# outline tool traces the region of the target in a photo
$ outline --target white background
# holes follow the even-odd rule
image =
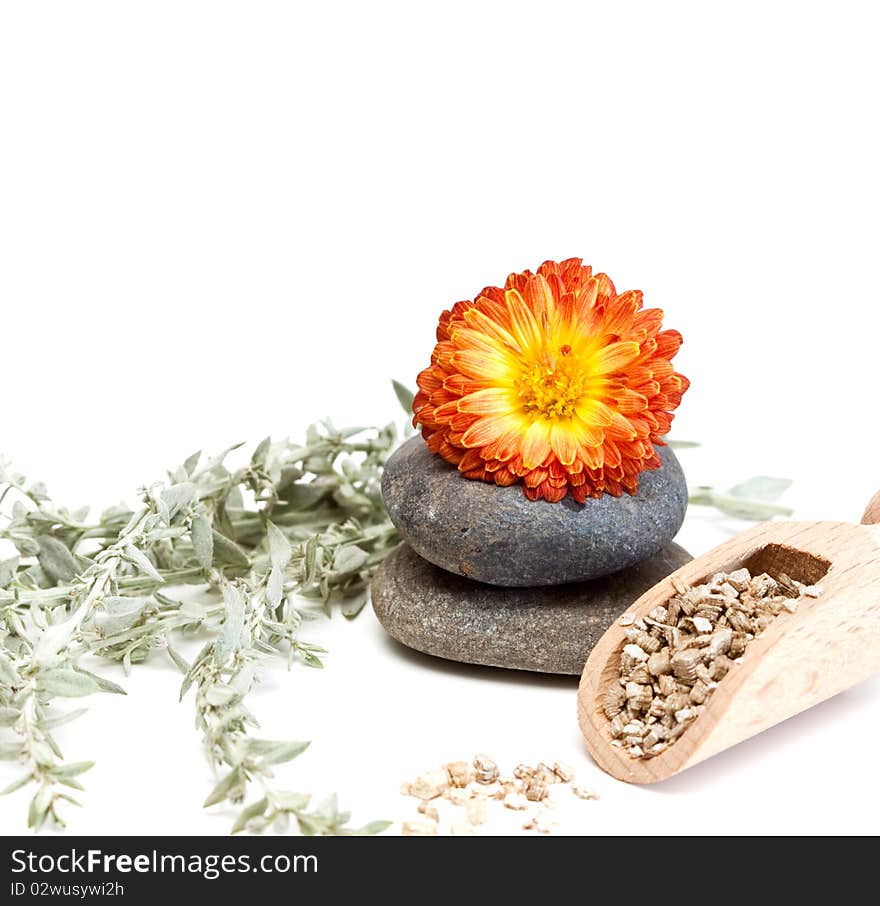
[[[877,56],[870,3],[619,4],[531,3],[163,3],[8,3],[0,7],[0,284],[3,381],[0,449],[23,471],[46,480],[57,500],[102,505],[126,498],[194,450],[300,432],[309,421],[330,413],[339,423],[381,422],[397,416],[388,378],[409,382],[428,361],[440,309],[541,260],[576,255],[611,275],[619,289],[641,288],[686,340],[676,364],[693,380],[673,432],[704,444],[681,457],[692,482],[732,483],[758,471],[797,479],[789,497],[801,518],[857,519],[877,484],[878,228]],[[444,761],[485,750],[509,767],[517,760],[567,758],[603,798],[560,811],[564,833],[679,832],[851,833],[876,831],[879,682],[875,679],[657,788],[632,789],[603,776],[584,753],[575,718],[575,681],[458,667],[411,654],[389,642],[369,611],[351,625],[338,618],[313,630],[331,649],[326,671],[270,672],[254,704],[268,736],[314,739],[313,748],[281,773],[288,786],[321,794],[336,790],[360,820],[411,814],[397,792],[400,781]],[[72,832],[223,834],[230,816],[199,809],[212,782],[192,727],[191,703],[176,705],[177,675],[158,662],[134,673],[127,698],[103,696],[60,738],[71,759],[94,758],[83,810],[68,813]],[[679,538],[696,554],[737,526],[693,512]],[[21,794],[0,801],[0,832],[22,830],[27,802]]]

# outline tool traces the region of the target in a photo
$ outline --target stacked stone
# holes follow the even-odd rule
[[[382,487],[384,501],[404,543],[384,561],[372,583],[372,603],[378,619],[393,638],[419,651],[456,661],[553,673],[579,674],[591,649],[611,623],[647,589],[692,558],[671,541],[682,524],[687,504],[687,482],[671,448],[657,448],[663,465],[640,476],[638,494],[590,499],[583,506],[568,498],[558,503],[527,500],[520,486],[503,487],[466,479],[452,466],[428,451],[421,437],[414,437],[401,446],[387,462]]]

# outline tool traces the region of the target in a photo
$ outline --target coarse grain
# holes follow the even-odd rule
[[[444,768],[447,774],[449,782],[453,787],[465,787],[475,779],[475,772],[471,765],[465,761],[457,761],[446,764]]]
[[[549,833],[549,827],[557,822],[548,820],[547,810],[557,808],[560,804],[551,797],[551,789],[568,787],[575,798],[586,800],[599,798],[593,791],[575,783],[575,773],[571,766],[561,761],[539,762],[535,766],[522,762],[517,764],[510,775],[502,775],[495,761],[480,753],[471,763],[459,761],[446,763],[442,768],[426,772],[411,783],[400,784],[400,794],[420,799],[417,807],[420,817],[403,823],[402,833],[408,836],[440,834],[444,826],[443,815],[449,813],[450,806],[460,817],[453,817],[445,832],[455,835],[473,835],[483,825],[491,823],[493,817],[503,814],[504,810],[521,811],[536,809],[526,823],[529,829],[542,833]],[[629,745],[645,745],[652,756],[651,748],[665,745],[667,730],[658,724],[651,728],[640,717],[630,716],[625,728]],[[479,779],[494,776],[491,782]]]
[[[428,821],[439,822],[439,813],[436,807],[432,806],[427,801],[423,801],[417,806],[417,811],[425,816]]]
[[[802,601],[820,596],[822,587],[802,584],[783,573],[776,577],[763,573],[753,577],[745,567],[727,573],[719,572],[701,585],[689,586],[676,577],[671,580],[675,593],[665,604],[655,607],[645,619],[627,613],[619,622],[625,629],[625,640],[621,647],[617,680],[609,685],[602,696],[602,709],[609,722],[610,744],[637,758],[652,758],[664,751],[698,719],[719,684],[739,663],[751,642],[779,617],[795,612]]]
[[[449,786],[448,778],[445,770],[439,769],[424,774],[417,778],[410,786],[409,794],[417,798],[425,800],[433,799],[441,795]]]
[[[475,778],[479,783],[488,784],[495,782],[499,776],[499,772],[497,764],[490,758],[483,754],[477,754],[473,760],[473,765],[475,772]]]

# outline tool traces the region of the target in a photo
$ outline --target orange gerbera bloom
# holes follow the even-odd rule
[[[487,287],[472,301],[462,301],[441,315],[430,366],[418,376],[418,392],[413,400],[414,425],[420,425],[428,448],[455,465],[465,477],[506,486],[522,481],[527,498],[560,501],[569,492],[575,500],[637,491],[639,472],[661,465],[654,447],[670,429],[672,414],[690,383],[670,365],[683,340],[676,330],[660,330],[663,314],[659,309],[642,310],[642,292],[632,290],[618,295],[607,274],[595,274],[577,258],[510,275],[504,288]]]

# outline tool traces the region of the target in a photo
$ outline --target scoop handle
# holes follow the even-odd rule
[[[862,524],[880,524],[880,491],[870,501],[861,520]]]

